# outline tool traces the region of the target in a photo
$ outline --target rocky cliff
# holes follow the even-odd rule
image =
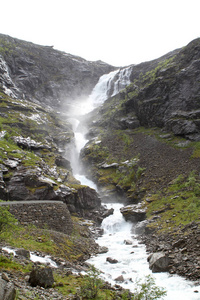
[[[82,58],[53,49],[53,47],[45,47],[0,34],[0,73],[3,90],[12,96],[36,102],[45,106],[48,105],[57,109],[68,103],[72,103],[75,99],[79,98],[83,99],[88,96],[97,82],[100,76],[111,71],[115,68],[101,61],[92,62],[87,61]]]
[[[156,60],[136,65],[131,66],[131,71],[130,78],[131,84],[126,87],[117,97],[113,97],[109,99],[100,112],[101,117],[100,121],[102,126],[110,126],[121,129],[132,128],[141,126],[148,127],[158,127],[172,132],[176,135],[182,136],[192,140],[200,141],[199,110],[199,104],[200,90],[199,86],[200,70],[199,66],[200,60],[200,38],[193,41],[185,47],[174,51]]]

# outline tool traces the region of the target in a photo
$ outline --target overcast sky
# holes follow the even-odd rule
[[[200,0],[87,0],[1,0],[0,33],[9,35],[24,40],[43,45],[53,45],[55,49],[61,50],[71,54],[77,55],[92,61],[97,60],[101,60],[115,66],[124,66],[149,60],[160,57],[168,52],[186,45],[192,40],[200,36]]]

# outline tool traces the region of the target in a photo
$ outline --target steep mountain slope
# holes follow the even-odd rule
[[[83,160],[87,166],[88,162],[93,164],[94,168],[104,162],[108,164],[115,162],[130,160],[137,157],[141,168],[147,168],[145,179],[141,181],[143,186],[149,185],[147,181],[153,181],[155,176],[160,183],[162,178],[163,182],[162,187],[168,182],[181,173],[187,173],[195,168],[199,170],[197,161],[199,156],[198,151],[200,136],[199,116],[200,108],[200,89],[199,85],[200,75],[200,70],[199,66],[200,58],[200,39],[197,39],[184,48],[170,53],[157,60],[132,67],[131,77],[132,83],[125,88],[117,95],[108,99],[104,104],[90,115],[88,123],[90,128],[88,136],[99,140],[98,145],[93,139],[82,152]],[[114,184],[119,187],[119,177]],[[158,184],[155,184],[155,189],[152,185],[150,188],[155,190]],[[100,169],[98,169],[92,173],[98,173]],[[147,175],[148,169],[151,174]],[[134,161],[133,165],[138,164]],[[128,186],[130,187],[131,179]],[[97,177],[102,177],[98,174]]]
[[[101,75],[108,73],[116,68],[100,61],[94,62],[87,61],[82,58],[53,49],[53,47],[47,47],[38,45],[0,34],[0,56],[1,79],[4,83],[4,92],[8,89],[12,91],[12,96],[16,95],[18,97],[33,101],[44,105],[48,105],[57,109],[58,109],[67,103],[72,103],[73,99],[81,98],[83,99],[88,96]]]
[[[117,129],[124,129],[128,128],[132,129],[139,126],[152,127],[157,127],[171,131],[176,135],[183,136],[192,140],[200,140],[199,129],[199,115],[200,101],[199,103],[200,91],[199,83],[200,77],[199,65],[200,59],[200,38],[193,41],[188,45],[182,49],[174,51],[154,61],[140,64],[132,67],[132,71],[130,77],[132,83],[117,96],[108,100],[100,111],[102,116],[100,121],[102,126],[110,127],[111,126]]]
[[[199,218],[200,212],[200,129],[199,125],[200,99],[200,88],[199,84],[200,76],[200,39],[196,39],[182,49],[174,51],[159,59],[152,62],[148,62],[132,67],[131,79],[132,83],[117,95],[108,99],[101,107],[88,116],[88,125],[90,129],[88,136],[90,141],[81,152],[82,162],[88,175],[95,180],[104,198],[122,199],[132,207],[126,209],[126,214],[135,215],[139,208],[146,212],[147,220],[141,224],[140,233],[144,233],[144,240],[149,251],[164,251],[172,260],[169,269],[171,273],[175,272],[193,279],[200,279],[199,264],[199,254],[198,245],[200,229],[200,222]],[[175,242],[183,240],[180,245]]]

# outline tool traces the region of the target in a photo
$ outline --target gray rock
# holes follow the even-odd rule
[[[68,170],[72,171],[71,165],[69,161],[63,157],[62,156],[58,156],[55,161],[55,164],[60,167],[66,168]]]
[[[116,168],[120,165],[118,163],[114,163],[110,164],[105,163],[100,166],[100,167],[104,169],[111,168]]]
[[[7,159],[6,161],[5,159],[3,163],[8,167],[12,168],[12,169],[16,168],[19,164],[19,161],[14,160],[10,159]]]
[[[114,279],[115,281],[120,283],[124,282],[124,278],[123,275],[121,275]]]
[[[149,263],[149,267],[154,273],[159,272],[167,272],[169,269],[170,260],[168,256],[163,252],[156,252],[158,253],[153,253],[149,255],[148,259],[147,259]]]
[[[101,254],[106,253],[110,250],[106,247],[104,246],[100,247],[99,248],[98,253]]]
[[[114,259],[110,257],[107,257],[106,260],[107,261],[112,264],[114,264],[118,263],[118,260]]]
[[[132,241],[130,240],[124,240],[125,245],[132,245]]]
[[[54,279],[52,269],[48,267],[38,267],[34,269],[33,269],[30,274],[29,282],[33,287],[38,286],[44,287],[45,288],[52,287],[54,282]]]
[[[16,291],[14,286],[13,283],[9,282],[6,281],[0,278],[0,299],[3,300],[14,300],[16,295]]]
[[[120,211],[125,219],[126,221],[130,221],[134,223],[136,222],[143,221],[146,217],[146,210],[142,208],[140,204],[135,204],[137,205],[129,205],[121,208]]]
[[[21,256],[28,259],[30,258],[30,251],[26,250],[22,248],[15,250],[16,255]]]
[[[20,136],[17,136],[13,137],[13,139],[18,146],[23,148],[26,149],[35,150],[44,149],[48,149],[46,148],[50,149],[51,148],[46,145],[42,145],[42,144],[37,142],[29,137],[25,138]]]
[[[145,233],[147,231],[145,231],[147,226],[149,223],[149,221],[148,220],[144,220],[144,221],[139,222],[134,226],[133,230],[135,233],[136,234],[140,235]]]
[[[103,213],[102,217],[105,218],[113,214],[114,213],[114,209],[112,208],[107,210]]]

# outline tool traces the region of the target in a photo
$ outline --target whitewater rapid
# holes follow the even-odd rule
[[[200,299],[200,286],[195,286],[194,282],[187,281],[179,276],[171,275],[168,273],[152,273],[149,267],[147,260],[146,248],[144,244],[140,244],[138,240],[138,236],[134,234],[132,228],[133,224],[125,221],[119,209],[124,205],[118,203],[106,204],[107,209],[114,208],[114,214],[103,220],[102,227],[104,234],[96,240],[100,246],[104,246],[109,249],[107,253],[97,255],[87,260],[102,272],[102,277],[115,286],[116,282],[115,279],[119,276],[123,275],[125,281],[119,284],[125,288],[134,291],[136,279],[144,279],[145,276],[151,274],[155,279],[156,285],[162,287],[167,291],[167,295],[162,299],[169,300],[181,299],[184,300],[195,300]],[[76,114],[72,115],[71,122],[73,126],[75,141],[75,147],[72,152],[70,161],[71,160],[74,177],[84,185],[87,185],[97,190],[97,186],[90,180],[85,177],[80,171],[79,164],[79,153],[88,141],[85,137],[87,129],[80,125],[79,116],[83,116],[101,104],[110,96],[113,96],[130,83],[131,68],[129,68],[114,71],[108,74],[102,76],[97,84],[94,88],[90,96],[84,103],[79,103],[75,110]],[[107,256],[119,261],[115,264],[112,264],[107,261]],[[124,240],[130,240],[132,244],[128,246]],[[111,94],[109,96],[109,90]]]
[[[104,234],[96,240],[100,246],[105,246],[110,250],[106,253],[100,254],[89,259],[88,262],[93,265],[98,269],[102,271],[101,277],[113,285],[118,284],[115,280],[118,277],[122,275],[124,279],[124,282],[120,283],[121,286],[133,292],[135,288],[135,281],[138,279],[144,280],[145,276],[150,275],[155,278],[156,285],[163,288],[167,291],[167,295],[162,299],[169,300],[181,299],[184,300],[195,300],[200,299],[200,294],[195,292],[200,292],[200,287],[194,285],[194,282],[187,281],[179,276],[175,275],[171,275],[168,273],[152,273],[149,267],[147,260],[146,248],[144,244],[139,243],[138,236],[132,233],[133,231],[133,224],[125,221],[119,209],[124,205],[117,203],[110,204],[106,204],[107,208],[114,208],[114,214],[103,220],[102,227]],[[105,260],[109,257],[118,261],[116,264],[112,264]],[[132,245],[127,245],[125,241],[131,241]]]

